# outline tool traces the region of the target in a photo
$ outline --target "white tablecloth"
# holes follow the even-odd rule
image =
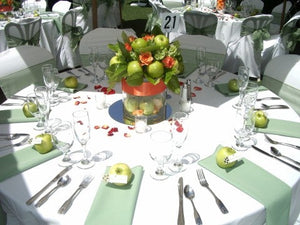
[[[0,198],[3,209],[9,213],[9,224],[13,225],[22,224],[77,224],[83,225],[106,168],[106,166],[123,161],[132,167],[142,165],[145,170],[132,225],[177,224],[178,202],[177,182],[179,177],[183,177],[184,184],[190,184],[194,189],[196,194],[194,202],[202,218],[204,224],[215,225],[229,224],[233,225],[264,224],[266,213],[263,205],[236,188],[210,172],[204,169],[205,174],[211,187],[227,206],[229,213],[225,215],[219,211],[211,194],[198,183],[196,172],[197,164],[189,165],[185,172],[175,175],[164,181],[155,181],[149,175],[149,171],[153,168],[154,164],[149,156],[149,147],[144,145],[150,133],[138,134],[133,130],[129,130],[127,126],[116,121],[109,115],[108,110],[97,110],[94,103],[94,85],[89,83],[89,87],[83,92],[72,94],[87,100],[87,104],[74,105],[75,99],[57,106],[51,111],[50,118],[58,117],[71,121],[71,112],[80,109],[86,109],[90,112],[91,124],[91,139],[88,143],[88,148],[93,154],[105,150],[113,151],[113,156],[105,162],[97,162],[95,166],[88,170],[81,170],[74,167],[69,173],[73,181],[67,186],[59,190],[41,207],[27,206],[25,202],[59,172],[62,168],[58,166],[58,162],[61,158],[56,158],[1,182],[0,189]],[[191,124],[189,134],[182,151],[186,153],[198,153],[202,159],[212,154],[219,143],[229,147],[233,142],[233,122],[235,113],[232,105],[237,102],[237,97],[225,97],[213,89],[201,85],[202,91],[191,90],[197,95],[193,99],[193,110],[190,114]],[[300,193],[300,176],[299,172],[274,159],[265,156],[249,148],[244,156],[276,176],[292,188],[292,198],[289,225],[294,223],[300,211],[300,204],[298,200]],[[78,186],[84,174],[94,173],[95,178],[87,189],[82,191],[66,215],[60,215],[56,212],[60,206]],[[30,132],[33,136],[39,132],[33,130],[34,123],[0,125],[1,132]],[[299,121],[300,119],[293,110],[269,110],[267,115],[271,118],[276,118]],[[194,224],[192,207],[190,201],[184,198],[184,210],[186,224]],[[92,128],[96,125],[101,126],[105,124],[120,129],[114,136],[107,136],[107,130]],[[281,150],[296,160],[300,161],[300,152],[280,145]],[[112,104],[121,99],[120,86],[116,86],[117,94],[107,96],[107,103]],[[268,150],[271,145],[264,140],[263,135],[259,133],[254,135],[262,149]],[[170,95],[173,97],[167,101],[174,113],[178,108],[179,96]],[[300,145],[300,139],[278,136],[273,138]],[[218,82],[226,82],[235,75],[227,74],[218,79]],[[168,121],[151,126],[152,131],[168,125]],[[75,73],[82,74],[80,81],[85,82],[90,81],[91,77],[74,70]],[[259,97],[275,95],[268,91],[259,92]],[[81,148],[76,140],[72,150]],[[33,87],[29,87],[19,94],[28,93]],[[281,100],[277,100],[276,104],[286,104]],[[130,133],[132,137],[124,137],[124,133]],[[190,78],[193,80],[196,75],[195,71]],[[0,109],[8,109],[1,105]],[[63,76],[69,76],[66,72]],[[2,155],[8,152],[0,152]]]

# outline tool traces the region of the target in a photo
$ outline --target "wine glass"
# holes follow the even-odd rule
[[[89,153],[86,148],[87,142],[89,141],[90,137],[90,126],[89,113],[84,110],[81,110],[73,112],[73,127],[75,134],[76,137],[78,141],[82,146],[83,150],[83,159],[81,159],[80,163],[77,164],[78,167],[82,169],[86,169],[90,168],[94,166],[94,162],[88,159],[88,153]]]
[[[37,110],[35,110],[35,107],[27,107],[29,113],[34,117],[38,119],[38,121],[36,125],[35,125],[33,129],[36,130],[41,131],[39,130],[44,130],[44,124],[42,119],[43,117],[39,111],[38,108],[38,104],[37,99],[35,95],[35,93],[30,93],[29,95],[28,93],[25,104],[35,104],[37,106]]]
[[[63,156],[62,160],[59,161],[59,165],[64,167],[68,166],[72,163],[71,158],[69,153],[74,141],[73,129],[72,125],[73,124],[68,121],[63,121],[62,123],[57,126],[54,130],[53,134],[53,138],[55,145],[59,150],[63,152]]]
[[[243,102],[244,107],[248,108],[254,108],[257,99],[258,91],[258,86],[257,82],[252,81],[248,81],[247,88],[246,86]]]
[[[171,126],[173,144],[175,148],[174,154],[174,159],[171,163],[169,167],[171,171],[176,172],[176,173],[184,171],[185,169],[184,165],[182,161],[182,156],[181,149],[187,137],[188,132],[189,128],[189,118],[187,113],[183,112],[175,112],[172,117]]]
[[[239,99],[237,103],[232,106],[235,108],[240,108],[242,104],[245,92],[245,90],[247,86],[249,79],[249,69],[245,66],[240,66],[238,72],[238,77],[237,77],[239,89]]]
[[[206,72],[208,76],[208,80],[205,84],[205,86],[209,87],[213,87],[214,85],[214,81],[215,77],[219,71],[220,69],[220,62],[216,60],[208,60],[206,66]]]
[[[51,105],[55,105],[58,103],[54,97],[54,93],[57,88],[59,84],[59,80],[60,80],[58,76],[58,72],[57,68],[52,68],[48,69],[44,69],[43,74],[44,83],[47,88],[48,88],[49,94],[50,103]]]
[[[110,59],[108,54],[106,53],[99,53],[98,61],[98,65],[101,69],[103,73],[103,76],[100,78],[102,82],[103,79],[105,79],[105,69],[108,67],[109,63],[109,59]]]
[[[194,79],[194,82],[198,84],[202,84],[203,82],[204,81],[200,78],[205,75],[206,71],[206,66],[205,62],[206,54],[206,48],[204,47],[199,46],[196,51],[196,61],[198,69],[198,75],[195,81]]]
[[[156,130],[158,131],[153,131],[150,135],[150,139],[151,143],[149,146],[151,150],[150,149],[149,154],[152,160],[156,161],[158,165],[155,170],[150,173],[150,175],[153,179],[158,180],[163,180],[168,179],[169,175],[165,170],[164,166],[165,164],[170,158],[172,154],[172,134],[170,131],[160,130]]]
[[[44,86],[37,86],[34,90],[38,108],[42,118],[42,121],[45,132],[49,132],[48,128],[48,124],[50,109],[50,105],[48,88]]]
[[[90,47],[89,58],[90,65],[91,65],[93,69],[94,77],[91,81],[93,83],[100,83],[101,81],[101,80],[98,76],[96,72],[97,64],[99,59],[99,55],[98,48],[96,47]]]

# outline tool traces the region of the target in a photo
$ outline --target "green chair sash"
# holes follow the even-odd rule
[[[263,41],[269,39],[271,36],[267,28],[263,28],[255,30],[254,28],[246,27],[248,26],[243,26],[241,34],[241,36],[246,36],[251,34],[252,39],[254,43],[254,49],[259,52],[263,50]]]
[[[29,40],[25,40],[20,38],[14,37],[10,35],[6,35],[7,43],[8,47],[11,48],[16,47],[22,45],[27,45],[25,44],[37,46],[39,45],[40,35],[40,31],[39,31]]]
[[[205,27],[199,28],[194,27],[193,25],[187,22],[185,24],[186,29],[186,33],[188,34],[195,35],[206,35],[204,36],[214,35],[215,33],[216,28],[217,24],[213,24],[209,26]]]
[[[286,46],[288,50],[292,52],[295,48],[298,41],[299,43],[300,39],[300,28],[294,27],[292,27],[286,26],[282,34],[283,39],[286,39]]]
[[[65,35],[65,34],[70,32],[71,34],[71,44],[70,42],[71,47],[73,50],[74,51],[76,50],[78,46],[80,41],[82,38],[84,34],[82,27],[75,27],[65,24],[63,24],[62,29],[62,34]]]

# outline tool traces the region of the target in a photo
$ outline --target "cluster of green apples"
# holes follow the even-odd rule
[[[134,96],[127,96],[127,97],[124,101],[124,106],[126,110],[126,111],[133,115],[135,115],[142,114],[147,116],[150,115],[158,113],[164,105],[163,99],[162,96],[156,95],[158,96],[152,96],[143,98],[142,100],[138,100],[138,98]]]

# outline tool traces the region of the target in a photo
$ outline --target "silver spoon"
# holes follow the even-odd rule
[[[60,178],[57,182],[57,186],[55,187],[51,190],[35,204],[35,207],[39,207],[45,203],[49,198],[59,187],[63,187],[69,184],[71,180],[71,178],[67,175],[68,176],[64,176]]]
[[[285,158],[298,165],[300,165],[300,162],[294,160],[289,157],[286,156],[281,154],[281,152],[279,150],[272,146],[271,148],[271,152],[276,156],[282,157]]]
[[[196,224],[198,225],[202,225],[202,221],[200,216],[194,204],[193,199],[195,195],[194,191],[189,185],[185,185],[184,189],[184,193],[185,197],[189,199],[191,201],[193,208],[194,212],[194,216]]]

